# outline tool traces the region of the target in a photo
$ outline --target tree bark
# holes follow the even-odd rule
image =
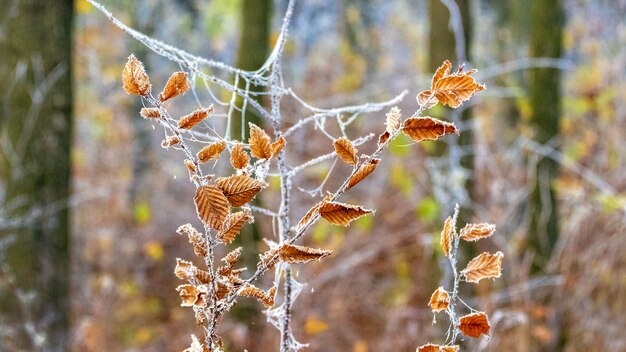
[[[0,285],[0,313],[6,326],[0,327],[3,332],[9,332],[10,336],[0,336],[3,345],[10,350],[47,351],[63,351],[68,349],[69,335],[69,267],[70,259],[69,244],[70,236],[69,207],[70,185],[70,156],[72,137],[72,76],[71,72],[73,4],[71,0],[42,1],[38,0],[5,0],[0,3],[0,74],[5,81],[0,86],[2,105],[0,125],[3,174],[6,190],[2,209],[4,219],[21,222],[17,227],[4,227],[0,232],[0,238],[11,240],[0,258],[2,266]]]

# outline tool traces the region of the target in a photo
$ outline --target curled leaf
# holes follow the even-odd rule
[[[199,285],[199,286],[188,284],[183,285],[179,285],[176,289],[179,295],[182,300],[181,306],[186,307],[196,306],[200,307],[205,305],[206,301],[205,297],[208,291],[206,285]]]
[[[201,233],[196,230],[191,224],[186,224],[179,227],[176,232],[180,235],[184,235],[188,237],[189,243],[193,245],[195,254],[201,257],[206,257],[208,252],[208,247]]]
[[[309,247],[296,245],[286,244],[282,244],[277,250],[281,260],[284,262],[292,264],[301,263],[307,263],[314,260],[320,260],[325,257],[330,255],[334,252],[331,250],[327,250],[317,249]]]
[[[246,167],[250,159],[249,155],[245,152],[244,147],[242,143],[237,143],[232,147],[231,152],[230,161],[232,166],[236,169],[242,169]]]
[[[272,156],[273,152],[271,140],[265,131],[253,123],[249,123],[250,133],[249,143],[252,155],[259,159],[265,159],[269,160]]]
[[[443,229],[441,235],[440,244],[444,255],[449,256],[452,243],[453,239],[456,234],[456,231],[454,222],[454,218],[449,216],[445,221]]]
[[[391,135],[392,135],[397,132],[400,127],[401,111],[399,108],[394,106],[386,115],[386,123],[385,121],[386,131]]]
[[[220,155],[227,145],[225,141],[220,141],[215,143],[212,143],[202,148],[197,154],[199,160],[204,163],[210,160],[218,159]]]
[[[213,229],[220,230],[224,221],[230,210],[230,206],[228,200],[219,188],[213,185],[199,187],[194,198],[198,216],[203,222],[205,224]]]
[[[132,53],[128,58],[127,63],[126,63],[122,74],[123,88],[128,94],[132,94],[144,96],[150,93],[151,89],[149,78],[145,71],[143,63],[136,58]]]
[[[448,134],[454,133],[458,134],[458,131],[453,123],[448,122],[429,117],[414,117],[406,120],[402,129],[403,132],[417,142],[425,140],[437,140],[438,138]]]
[[[322,203],[322,202],[316,204],[310,209],[307,212],[303,217],[298,223],[296,227],[296,231],[301,231],[301,229],[305,227],[311,220],[313,218],[318,215],[319,215],[319,208],[321,207]]]
[[[213,112],[213,106],[211,105],[210,107],[196,110],[193,112],[180,118],[178,125],[179,128],[188,130],[192,128],[203,120]]]
[[[196,336],[192,334],[191,336],[192,340],[190,347],[184,350],[183,352],[209,352],[209,349],[200,342]],[[203,325],[203,323],[202,323],[198,325]]]
[[[499,278],[501,275],[503,253],[499,252],[492,254],[484,252],[474,258],[468,263],[466,268],[461,272],[467,282],[478,283],[480,280],[490,278]]]
[[[460,230],[460,238],[466,241],[477,241],[481,239],[486,238],[490,236],[494,233],[496,228],[495,225],[486,223],[481,223],[477,224],[467,224],[464,228]]]
[[[160,110],[157,108],[142,108],[140,111],[140,116],[142,116],[144,118],[159,118],[161,115]]]
[[[193,265],[190,261],[186,261],[179,258],[175,259],[177,261],[174,273],[176,277],[182,280],[190,280],[191,278],[195,278],[196,274],[197,274],[198,268]]]
[[[438,289],[434,291],[430,299],[429,304],[433,313],[434,313],[446,310],[449,306],[450,302],[450,295],[443,287],[439,287]]]
[[[253,223],[254,221],[249,209],[245,208],[243,209],[245,210],[234,213],[228,215],[217,238],[221,241],[228,244],[232,243],[235,238],[240,232],[245,222]]]
[[[166,149],[175,145],[178,145],[180,142],[180,140],[178,136],[174,135],[175,136],[169,136],[161,142],[161,146]]]
[[[272,157],[276,157],[284,147],[286,145],[286,141],[283,136],[279,136],[279,137],[275,142],[271,144],[272,152]]]
[[[241,206],[251,201],[258,192],[267,186],[266,183],[252,178],[246,175],[234,175],[236,176],[225,177],[221,177],[216,180],[216,185],[224,194],[232,206]]]
[[[360,206],[351,205],[337,202],[324,201],[318,210],[321,217],[333,224],[343,226],[347,226],[354,220],[372,212],[372,210],[366,209]]]
[[[484,334],[488,335],[491,327],[487,315],[483,312],[479,312],[460,317],[458,327],[463,334],[470,337],[477,338]]]
[[[341,137],[333,142],[334,148],[337,155],[345,162],[353,166],[357,164],[358,160],[357,153],[357,149],[353,146],[351,141],[344,137]]]
[[[375,170],[377,166],[381,159],[372,159],[372,160],[360,166],[356,172],[350,177],[346,190],[348,190],[360,182],[368,176]]]
[[[273,287],[267,293],[259,288],[251,284],[246,284],[242,290],[238,292],[240,296],[244,296],[257,298],[267,308],[271,308],[274,304],[274,296],[277,288]]]
[[[185,72],[180,71],[172,74],[168,80],[162,92],[158,96],[160,101],[163,102],[182,94],[190,90],[190,86]]]

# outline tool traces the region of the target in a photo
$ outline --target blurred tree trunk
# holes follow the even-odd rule
[[[556,179],[559,171],[557,162],[549,158],[540,156],[538,160],[536,175],[530,202],[529,246],[535,253],[533,264],[533,272],[543,272],[559,235],[557,199],[553,183]],[[531,71],[530,84],[530,98],[532,110],[531,121],[535,129],[536,140],[541,143],[549,143],[558,135],[561,110],[560,70],[551,68],[538,68]],[[562,31],[564,20],[564,13],[561,0],[532,0],[531,5],[531,28],[530,57],[541,57],[560,58],[562,49]]]
[[[71,69],[73,2],[69,0],[42,1],[38,0],[5,0],[0,2],[0,73],[4,80],[0,87],[2,101],[1,140],[3,175],[6,188],[5,199],[2,207],[7,220],[22,221],[21,226],[0,232],[2,239],[12,238],[13,242],[3,249],[0,289],[4,291],[0,296],[0,310],[3,325],[0,334],[1,345],[11,350],[46,351],[68,351],[69,333],[69,237],[70,155],[72,136],[72,80]]]
[[[240,38],[237,59],[237,67],[246,70],[255,70],[260,68],[268,57],[270,50],[270,30],[272,14],[272,0],[242,0]],[[245,247],[240,262],[248,268],[255,268],[259,255],[258,245],[261,239],[260,229],[257,222],[243,227],[235,241],[235,245]],[[231,139],[242,140],[246,141],[250,134],[246,126],[249,121],[263,127],[263,120],[254,109],[246,109],[244,122],[242,114],[236,110],[232,114],[230,135]],[[233,311],[234,315],[242,321],[254,324],[249,318],[258,315],[258,309],[254,302],[245,302],[241,301]],[[239,109],[243,108],[243,99],[238,97],[235,104]],[[258,195],[254,201],[254,205],[261,206],[262,198]],[[241,90],[246,88],[245,82],[241,79],[238,86]],[[258,86],[250,86],[250,91],[260,91]],[[262,103],[262,98],[257,98],[258,103]]]

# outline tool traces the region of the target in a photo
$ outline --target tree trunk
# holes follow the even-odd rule
[[[557,199],[553,183],[558,175],[558,165],[554,160],[541,156],[538,160],[536,176],[530,201],[529,248],[535,252],[533,263],[533,272],[543,272],[559,235]],[[531,71],[530,90],[530,98],[532,109],[531,121],[535,128],[536,140],[541,143],[549,143],[558,135],[559,131],[561,93],[560,88],[560,70],[551,68],[538,68]],[[530,57],[543,57],[560,58],[562,48],[562,30],[564,19],[562,4],[560,0],[533,0],[531,4],[531,28]]]
[[[5,81],[0,86],[2,109],[0,126],[3,174],[6,190],[4,202],[1,207],[3,219],[22,222],[16,227],[1,227],[0,238],[12,240],[6,247],[1,248],[0,295],[0,312],[4,326],[0,328],[1,345],[11,350],[48,351],[63,351],[68,349],[69,335],[69,237],[70,155],[72,136],[72,80],[71,69],[73,2],[69,0],[42,1],[38,0],[5,0],[0,2],[0,54],[0,74]]]

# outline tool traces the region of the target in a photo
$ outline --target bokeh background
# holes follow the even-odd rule
[[[336,251],[320,263],[297,267],[297,280],[306,284],[294,307],[294,335],[312,351],[410,351],[427,342],[443,343],[448,324],[442,315],[435,324],[427,303],[431,293],[450,279],[438,243],[443,221],[460,202],[462,222],[494,222],[498,232],[488,240],[461,248],[462,262],[480,251],[502,251],[505,255],[503,278],[462,288],[464,302],[491,315],[492,337],[462,343],[466,351],[626,351],[626,338],[626,58],[626,0],[306,0],[297,2],[283,61],[286,84],[314,106],[329,107],[387,100],[408,89],[398,106],[408,114],[416,110],[415,94],[429,87],[432,74],[445,58],[478,69],[477,79],[488,86],[458,112],[436,107],[429,115],[457,122],[462,134],[416,145],[406,138],[397,138],[374,174],[343,199],[377,209],[376,216],[365,217],[346,229],[319,222],[303,242]],[[200,334],[190,310],[180,307],[173,270],[176,257],[193,258],[192,248],[174,230],[188,221],[198,225],[193,202],[194,187],[189,183],[181,154],[161,148],[162,132],[138,116],[141,103],[121,90],[121,71],[130,52],[141,58],[156,88],[180,67],[135,41],[84,0],[49,2],[6,0],[0,6],[1,137],[0,216],[0,351],[68,350],[83,351],[177,351],[188,347],[190,333]],[[126,24],[150,36],[200,56],[251,69],[259,68],[278,36],[286,0],[102,0],[102,4]],[[244,298],[220,327],[228,351],[274,351],[278,345],[278,333],[267,321],[258,302]],[[349,169],[330,160],[312,167],[296,182],[293,214],[296,221],[316,201],[307,190],[336,188]],[[295,165],[333,150],[328,138],[310,127],[288,139],[288,164]],[[258,215],[254,230],[242,235],[241,243],[253,253],[244,259],[254,268],[256,252],[267,248],[257,237],[273,238],[272,222]],[[383,131],[385,111],[361,115],[348,131],[352,137]],[[282,107],[286,128],[307,115],[301,106],[287,98]],[[265,207],[276,207],[277,181],[260,195]],[[181,112],[198,107],[194,95],[188,94],[177,102]],[[195,95],[208,105],[212,98],[202,82],[196,82]],[[224,155],[213,172],[226,172]],[[229,92],[214,90],[217,98],[229,100]],[[359,148],[366,153],[375,150],[374,142]],[[73,20],[73,35],[63,32],[69,22]],[[459,11],[450,21],[450,7]],[[259,285],[269,288],[271,277]]]

